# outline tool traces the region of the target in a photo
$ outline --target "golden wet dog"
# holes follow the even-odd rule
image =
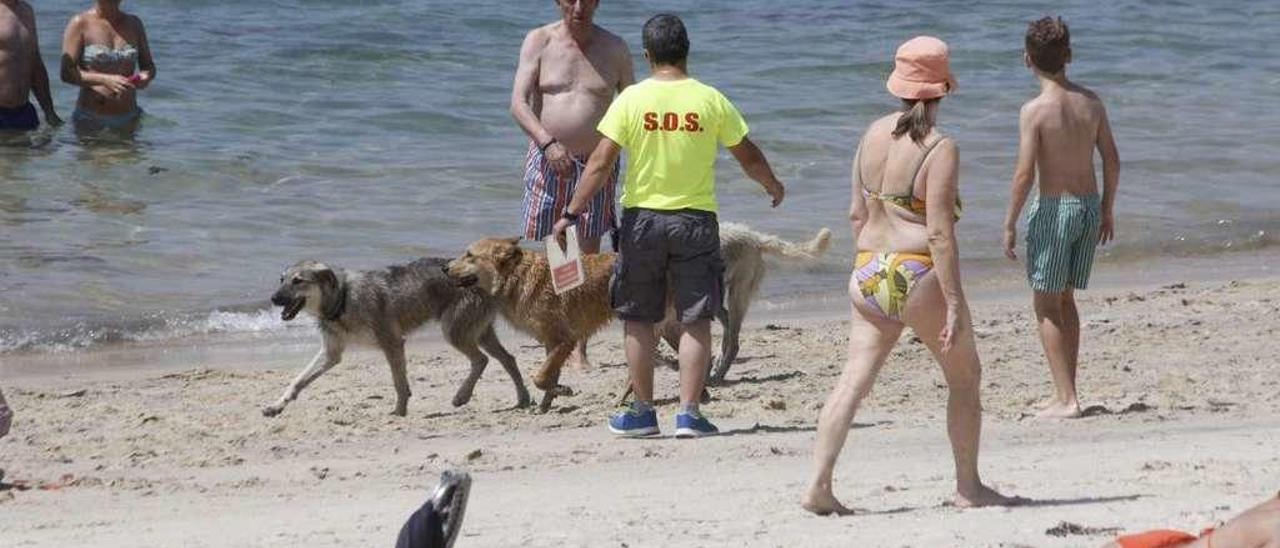
[[[471,243],[463,256],[450,262],[446,268],[447,274],[462,286],[476,285],[496,298],[503,315],[515,328],[535,338],[546,349],[546,359],[532,378],[534,385],[545,392],[538,410],[546,412],[556,396],[573,394],[570,389],[559,384],[561,369],[578,341],[587,339],[606,326],[614,318],[608,299],[610,277],[615,258],[614,254],[594,254],[582,256],[587,278],[582,285],[561,295],[554,293],[548,260],[544,254],[519,248],[519,238],[490,238]]]

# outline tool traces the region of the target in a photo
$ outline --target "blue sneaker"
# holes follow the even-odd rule
[[[609,420],[608,427],[613,434],[625,437],[639,437],[659,434],[660,431],[655,410],[651,408],[643,411],[638,411],[632,406],[619,411]]]
[[[682,413],[676,415],[676,437],[681,438],[693,438],[719,434],[719,429],[705,417],[700,414],[696,416],[690,413]]]

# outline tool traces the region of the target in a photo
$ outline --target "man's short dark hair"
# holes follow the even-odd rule
[[[1067,24],[1059,17],[1044,17],[1029,24],[1025,39],[1025,47],[1033,65],[1044,73],[1055,74],[1062,70],[1070,54],[1070,36]]]
[[[643,28],[643,47],[649,53],[650,59],[654,64],[665,65],[675,65],[687,59],[689,48],[689,41],[685,27],[680,18],[674,15],[665,13],[653,16],[645,24]]]

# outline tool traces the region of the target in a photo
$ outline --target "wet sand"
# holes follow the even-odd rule
[[[953,487],[941,375],[920,343],[905,334],[859,417],[837,471],[837,496],[868,513],[844,518],[817,518],[800,510],[818,409],[844,364],[847,323],[837,317],[798,318],[757,309],[743,338],[740,359],[705,410],[727,434],[705,440],[614,440],[603,427],[626,371],[616,326],[591,345],[595,369],[567,371],[562,381],[578,391],[545,416],[512,407],[516,395],[496,363],[487,371],[470,405],[454,409],[448,401],[467,368],[462,357],[426,337],[411,352],[412,399],[408,418],[389,417],[394,395],[385,363],[375,353],[354,353],[275,419],[263,418],[258,409],[273,401],[313,351],[310,345],[288,344],[267,359],[247,350],[188,354],[163,368],[133,367],[90,375],[12,375],[5,380],[4,392],[18,413],[10,436],[0,441],[0,465],[7,473],[0,494],[0,538],[5,546],[391,546],[400,525],[445,468],[470,469],[476,482],[459,546],[1098,546],[1117,530],[1171,527],[1194,531],[1235,514],[1280,488],[1280,278],[1241,281],[1165,283],[1096,289],[1081,295],[1084,346],[1079,384],[1088,417],[1070,422],[1032,419],[1031,406],[1050,392],[1049,378],[1023,295],[972,299],[984,369],[983,477],[1003,491],[1033,498],[1030,508],[961,510],[943,506]],[[662,427],[672,431],[676,374],[662,369],[657,376]],[[527,376],[542,352],[526,338],[503,332]]]

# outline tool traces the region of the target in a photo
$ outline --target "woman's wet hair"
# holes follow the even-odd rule
[[[1068,25],[1059,17],[1044,17],[1029,24],[1025,38],[1025,49],[1033,65],[1042,72],[1049,74],[1056,74],[1062,70],[1070,56],[1070,37]]]
[[[664,13],[653,16],[645,23],[642,34],[643,46],[648,53],[652,62],[658,65],[677,65],[686,59],[689,51],[689,39],[684,25],[680,18],[674,15]]]
[[[896,139],[905,134],[909,135],[912,140],[918,144],[922,143],[933,127],[928,115],[928,105],[937,102],[941,98],[919,99],[903,99],[903,115],[899,117],[891,135]]]

